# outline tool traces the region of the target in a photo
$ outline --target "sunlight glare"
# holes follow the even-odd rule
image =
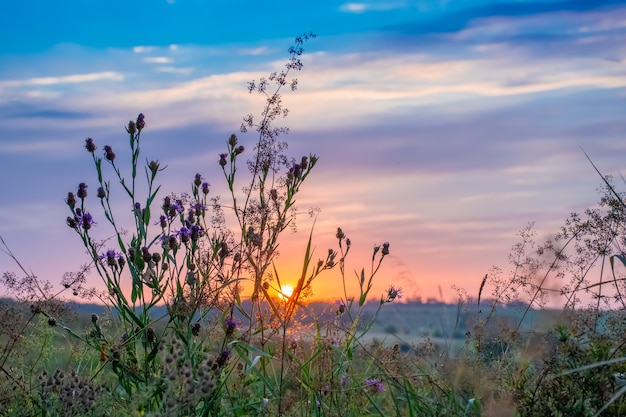
[[[292,286],[288,285],[283,285],[278,293],[278,295],[280,299],[285,300],[289,299],[293,293],[294,289]]]

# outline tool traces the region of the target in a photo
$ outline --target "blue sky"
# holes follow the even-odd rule
[[[181,0],[145,1],[4,2],[0,16],[0,190],[5,199],[0,209],[0,233],[15,253],[41,277],[56,283],[64,271],[75,269],[86,260],[76,236],[63,224],[68,211],[62,199],[81,182],[96,183],[90,161],[82,146],[88,135],[100,146],[110,144],[121,153],[128,141],[122,127],[141,111],[149,124],[143,138],[146,157],[168,165],[163,179],[165,192],[186,190],[197,171],[219,190],[220,175],[216,161],[230,132],[237,132],[243,115],[261,111],[262,98],[247,94],[246,82],[282,69],[293,37],[313,30],[320,36],[305,45],[304,71],[298,75],[300,90],[283,98],[291,112],[285,123],[292,131],[286,138],[295,157],[313,152],[321,161],[298,201],[299,208],[321,207],[315,231],[319,252],[334,244],[334,229],[340,225],[355,243],[354,269],[367,264],[367,254],[375,243],[391,242],[392,255],[381,279],[380,290],[392,282],[404,286],[407,296],[438,296],[440,287],[446,299],[454,298],[453,284],[475,293],[482,277],[494,264],[506,267],[506,257],[519,229],[534,220],[539,240],[556,231],[568,215],[595,203],[600,182],[580,148],[584,148],[603,172],[617,175],[623,166],[626,86],[626,6],[620,1],[482,1],[255,2]],[[303,246],[310,223],[303,218],[293,247]],[[320,278],[320,293],[327,293],[334,279]],[[0,263],[5,271],[14,268],[6,256]],[[242,135],[240,140],[251,145],[255,137]]]

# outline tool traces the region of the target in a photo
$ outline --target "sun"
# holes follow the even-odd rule
[[[283,300],[287,300],[288,299],[292,296],[294,289],[292,286],[288,285],[282,285],[281,289],[278,293],[278,297]]]

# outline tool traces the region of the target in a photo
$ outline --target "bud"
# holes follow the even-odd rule
[[[228,145],[232,148],[233,148],[237,145],[238,141],[236,135],[232,133],[228,141]]]
[[[141,132],[145,127],[146,126],[143,113],[140,113],[137,118],[136,125],[138,131]]]
[[[67,198],[66,200],[66,204],[73,210],[76,204],[76,200],[74,195],[72,192],[68,192]]]
[[[87,138],[85,142],[85,147],[87,150],[89,152],[93,154],[94,152],[97,148],[95,144],[94,143],[92,138]]]
[[[107,145],[105,145],[103,149],[104,149],[105,153],[105,159],[107,159],[109,161],[113,162],[116,156],[116,155],[113,151],[111,146]]]
[[[77,195],[81,200],[86,198],[88,194],[87,193],[87,185],[84,183],[80,183],[78,187],[78,190]]]
[[[129,121],[128,125],[126,129],[127,131],[130,135],[134,135],[136,132],[136,125],[134,121]]]

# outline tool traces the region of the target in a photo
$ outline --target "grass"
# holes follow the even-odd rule
[[[379,298],[370,291],[392,246],[384,240],[373,245],[371,257],[353,265],[350,252],[352,243],[347,233],[337,227],[334,245],[319,259],[312,257],[312,229],[301,258],[301,272],[289,296],[275,297],[282,287],[278,249],[283,233],[294,227],[299,214],[294,204],[306,179],[317,169],[318,159],[314,154],[291,157],[281,137],[289,130],[275,124],[288,113],[282,101],[283,89],[298,89],[292,74],[302,69],[303,45],[316,35],[306,33],[294,41],[284,70],[249,83],[248,90],[266,100],[259,116],[246,115],[240,130],[256,135],[256,140],[243,146],[235,133],[226,139],[224,151],[216,157],[227,191],[226,197],[213,196],[210,185],[199,173],[192,176],[191,191],[163,195],[159,181],[165,169],[158,160],[142,162],[142,137],[149,127],[143,113],[127,124],[130,164],[123,167],[110,145],[100,149],[90,137],[83,144],[94,165],[93,184],[81,183],[66,196],[68,231],[82,241],[88,257],[79,271],[67,272],[57,287],[34,276],[2,241],[4,254],[14,262],[18,272],[5,272],[0,281],[15,298],[0,302],[0,416],[556,416],[626,415],[622,374],[626,372],[625,282],[623,278],[626,206],[611,179],[604,176],[599,205],[579,214],[571,214],[551,240],[536,244],[532,224],[522,229],[508,259],[510,269],[492,268],[477,285],[477,299],[460,290],[458,305],[401,303],[402,289],[391,285]],[[334,305],[313,303],[308,299],[318,276],[332,274],[345,284]],[[65,292],[99,302],[100,310],[77,313],[64,300]],[[545,301],[559,293],[563,302],[561,309],[545,309]],[[346,280],[358,280],[358,293],[347,293]],[[127,206],[119,213],[112,202],[127,198]],[[106,290],[100,292],[92,284],[98,278]],[[130,291],[122,291],[121,282],[131,282]]]

